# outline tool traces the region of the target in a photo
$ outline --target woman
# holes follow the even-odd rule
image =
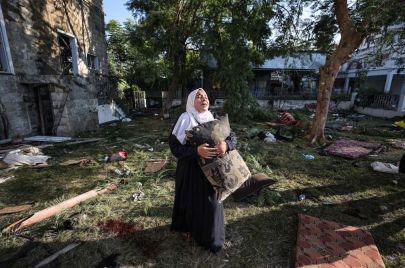
[[[203,173],[197,161],[199,157],[210,159],[235,148],[236,142],[236,138],[233,133],[224,141],[218,144],[213,148],[209,147],[208,144],[203,144],[197,147],[191,145],[187,140],[185,131],[201,124],[214,120],[213,115],[208,111],[209,105],[209,101],[206,93],[201,87],[191,92],[188,96],[186,110],[179,118],[172,131],[169,141],[170,148],[173,154],[178,160],[176,172],[175,195],[171,229],[177,231],[182,232],[194,238],[199,244],[213,252],[217,252],[222,248],[225,238],[223,205],[217,201],[215,191]]]

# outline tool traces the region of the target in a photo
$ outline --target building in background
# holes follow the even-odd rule
[[[62,0],[12,0],[0,1],[0,139],[36,134],[49,135],[71,135],[78,132],[95,129],[98,125],[97,108],[100,91],[104,88],[107,80],[105,77],[108,71],[104,23],[103,0],[66,1]]]

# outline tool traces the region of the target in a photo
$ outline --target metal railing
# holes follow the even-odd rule
[[[360,97],[359,96],[360,100],[357,105],[363,107],[375,108],[379,109],[392,110],[397,110],[399,101],[399,95],[372,95],[370,96]]]

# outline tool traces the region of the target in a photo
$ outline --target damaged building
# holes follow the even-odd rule
[[[108,81],[106,76],[108,72],[104,23],[103,0],[0,0],[0,140],[35,134],[48,135],[72,135],[76,133],[95,129],[98,125],[97,107],[100,94]]]

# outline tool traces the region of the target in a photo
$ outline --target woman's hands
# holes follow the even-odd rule
[[[228,149],[227,143],[224,141],[222,141],[222,142],[216,145],[217,146],[213,148],[209,147],[209,144],[203,144],[197,147],[197,151],[199,156],[206,159],[211,159],[214,157],[219,156],[224,154]]]
[[[209,144],[205,143],[197,147],[197,151],[199,156],[206,159],[210,159],[218,155],[217,152],[217,150],[218,149],[209,147]]]
[[[222,155],[226,153],[228,149],[228,146],[226,142],[224,141],[220,142],[219,144],[217,144],[215,148],[217,149],[217,153],[218,155]]]

